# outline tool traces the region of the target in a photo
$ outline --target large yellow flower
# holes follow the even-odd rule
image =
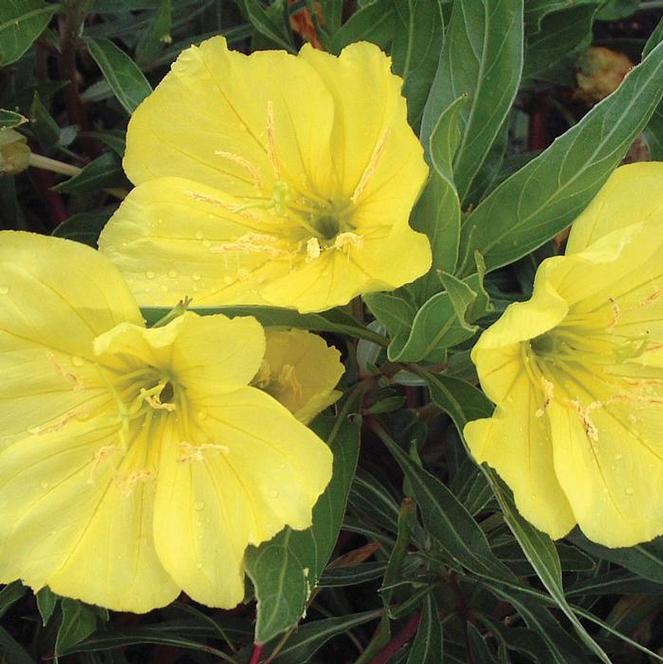
[[[287,525],[300,530],[311,525],[311,508],[331,477],[331,455],[327,446],[272,397],[249,385],[262,362],[265,346],[263,329],[254,318],[201,317],[188,312],[162,327],[146,329],[135,302],[117,271],[103,256],[80,244],[22,233],[4,232],[0,234],[0,573],[0,583],[20,578],[35,589],[48,585],[57,593],[115,609],[142,612],[169,603],[183,590],[198,602],[217,607],[234,607],[244,595],[243,556],[248,544],[261,544]]]
[[[608,547],[630,546],[663,534],[663,163],[640,163],[619,168],[573,226],[565,255],[545,260],[539,268],[531,301],[510,305],[500,320],[484,333],[472,352],[485,393],[498,405],[492,418],[468,423],[464,433],[474,457],[493,466],[513,490],[517,506],[525,518],[555,538],[563,536],[577,523],[589,538]]]
[[[410,228],[407,220],[427,174],[420,145],[406,121],[406,104],[399,91],[403,80],[390,73],[390,59],[368,42],[352,44],[338,58],[305,45],[297,57],[280,51],[255,52],[248,56],[228,50],[225,40],[219,36],[183,52],[156,90],[138,107],[129,124],[124,165],[130,179],[137,185],[120,207],[100,237],[100,248],[121,270],[140,305],[169,305],[185,294],[194,298],[194,305],[265,304],[316,312],[344,304],[360,293],[395,289],[428,271],[431,260],[428,239]]]
[[[266,331],[266,348],[264,360],[252,383],[272,395],[285,406],[302,422],[308,423],[318,414],[338,400],[342,393],[334,389],[344,372],[344,367],[340,360],[340,352],[333,347],[329,347],[321,337],[304,330],[267,330]]]

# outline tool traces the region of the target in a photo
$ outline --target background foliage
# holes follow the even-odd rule
[[[660,1],[612,0],[252,0],[0,0],[0,128],[17,128],[28,140],[35,166],[55,158],[57,173],[39,167],[0,178],[0,228],[33,230],[95,245],[97,235],[130,186],[120,169],[128,117],[183,48],[219,33],[243,51],[279,47],[295,53],[304,39],[336,54],[351,41],[371,40],[392,54],[394,70],[403,77],[410,122],[420,136],[433,171],[410,223],[431,238],[437,270],[395,293],[372,295],[346,309],[306,316],[257,308],[249,310],[266,324],[296,326],[318,331],[344,351],[346,395],[334,413],[313,423],[335,452],[334,479],[315,509],[313,528],[302,533],[288,530],[247,555],[247,602],[233,611],[212,611],[183,597],[170,606],[143,616],[112,613],[40,590],[35,596],[18,582],[0,589],[0,662],[26,664],[50,660],[96,664],[275,661],[280,663],[329,662],[428,664],[443,662],[532,662],[565,664],[663,661],[663,538],[631,549],[604,549],[574,533],[565,541],[553,542],[519,517],[508,490],[493,473],[469,460],[458,432],[466,421],[491,413],[491,405],[478,389],[468,353],[474,339],[511,301],[528,297],[539,260],[560,251],[561,234],[622,159],[663,158],[663,33]],[[596,106],[575,91],[579,57],[591,43],[623,52],[636,64],[622,86]],[[146,310],[148,322],[164,312]]]

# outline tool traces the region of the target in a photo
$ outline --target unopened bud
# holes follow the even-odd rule
[[[590,47],[579,60],[579,70],[576,75],[579,88],[576,93],[576,97],[592,104],[600,101],[613,92],[632,68],[633,64],[626,55],[603,47]]]
[[[2,129],[0,132],[0,175],[13,175],[22,172],[28,168],[31,151],[27,144],[26,138],[19,133],[11,129]]]

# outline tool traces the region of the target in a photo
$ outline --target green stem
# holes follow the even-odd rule
[[[83,170],[78,167],[35,153],[31,153],[29,157],[29,165],[33,167],[69,176],[74,176],[79,174]]]

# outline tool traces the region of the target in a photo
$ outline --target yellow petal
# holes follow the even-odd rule
[[[376,46],[366,41],[347,46],[338,58],[307,45],[302,48],[299,57],[310,63],[321,77],[334,98],[336,113],[332,137],[331,152],[344,196],[351,197],[362,206],[377,197],[378,192],[385,211],[390,215],[407,217],[429,171],[423,160],[423,150],[407,122],[407,111],[405,101],[400,92],[403,80],[390,72],[391,60]],[[405,171],[409,177],[401,177]]]
[[[553,462],[553,448],[547,426],[545,414],[547,407],[544,384],[537,388],[531,381],[518,344],[501,349],[480,351],[475,360],[483,376],[493,395],[499,395],[500,401],[495,413],[491,418],[469,422],[464,429],[464,434],[471,452],[478,463],[485,462],[494,468],[513,491],[516,505],[523,517],[554,538],[564,537],[577,523],[555,473]]]
[[[663,162],[640,162],[622,166],[616,169],[589,205],[575,221],[568,240],[566,253],[569,254],[581,251],[608,233],[631,224],[659,220],[663,220],[663,201],[660,195],[663,179]]]
[[[135,185],[162,176],[183,176],[236,195],[254,196],[271,192],[274,181],[280,179],[295,183],[301,188],[329,189],[333,184],[328,146],[334,112],[332,99],[316,72],[302,59],[280,51],[256,52],[249,56],[228,49],[224,37],[215,37],[183,52],[154,92],[135,111],[129,124],[124,168]]]
[[[0,503],[3,507],[3,517],[0,524],[0,581],[7,582],[20,578],[36,590],[46,585],[59,594],[122,611],[144,612],[171,602],[179,592],[162,567],[155,553],[151,529],[154,486],[154,479],[141,472],[140,446],[132,447],[125,456],[118,445],[117,425],[99,419],[81,423],[71,423],[59,430],[21,439],[0,453]]]
[[[266,348],[265,357],[259,373],[254,382],[256,386],[272,395],[301,421],[307,423],[323,410],[338,400],[342,393],[334,389],[344,372],[344,367],[340,360],[340,352],[333,347],[329,347],[321,337],[303,330],[268,330],[266,332]]]
[[[559,256],[544,261],[537,272],[532,298],[525,302],[517,302],[508,306],[500,319],[483,333],[473,350],[473,360],[477,363],[475,354],[484,349],[494,349],[528,340],[545,333],[555,327],[568,314],[568,304],[551,282],[549,273],[558,269],[559,260],[565,260]]]
[[[594,375],[583,374],[588,392],[579,387],[577,374],[573,387],[574,399],[566,403],[553,402],[548,410],[553,441],[555,471],[580,527],[589,539],[609,547],[628,547],[663,534],[663,404],[663,394],[639,401],[613,394],[614,400],[604,394],[607,390]]]
[[[292,247],[271,232],[284,222],[265,210],[240,210],[243,203],[217,189],[180,178],[160,178],[141,185],[132,191],[106,226],[99,239],[99,247],[120,269],[140,305],[172,307],[183,297],[192,297],[192,307],[226,304],[266,304],[259,292],[262,283],[288,273],[292,264]]]
[[[23,232],[2,231],[0,235],[0,329],[7,334],[76,356],[92,358],[92,338],[122,321],[143,322],[134,300],[117,270],[110,261],[89,247],[70,241]]]
[[[300,530],[311,525],[311,509],[331,477],[331,454],[327,446],[271,397],[254,388],[243,388],[231,393],[211,397],[202,405],[210,415],[200,421],[191,441],[169,446],[164,451],[158,482],[155,517],[155,534],[157,550],[164,566],[181,587],[194,599],[208,605],[228,608],[237,604],[243,597],[243,555],[248,544],[258,544],[269,539],[286,525]]]
[[[91,248],[72,242],[20,232],[2,231],[0,235],[0,385],[0,448],[30,431],[40,427],[57,428],[70,419],[88,417],[108,401],[109,395],[95,365],[92,346],[94,337],[124,319],[142,323],[139,310],[115,267]]]
[[[117,326],[95,340],[95,350],[101,362],[106,366],[112,366],[113,362],[132,360],[138,365],[157,367],[167,372],[172,383],[185,386],[189,397],[231,391],[247,384],[258,371],[264,355],[265,345],[263,327],[253,317],[238,317],[231,319],[223,315],[200,316],[192,312],[186,312],[165,326],[150,329],[126,323]]]

